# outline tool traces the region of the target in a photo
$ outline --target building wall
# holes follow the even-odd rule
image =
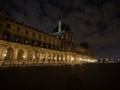
[[[36,47],[22,44],[10,42],[2,40],[0,40],[0,59],[1,65],[4,64],[10,64],[8,65],[13,64],[11,65],[16,64],[51,64],[55,63],[58,64],[56,63],[68,64],[72,64],[73,62],[72,62],[72,58],[76,59],[75,58],[75,54],[74,53],[61,51],[48,49],[46,48]],[[75,64],[77,62],[75,61],[74,61]]]
[[[38,30],[31,27],[25,25],[21,23],[16,22],[12,20],[5,19],[1,13],[0,15],[0,61],[1,65],[5,65],[22,64],[51,64],[55,63],[68,64],[76,64],[86,60],[89,59],[93,58],[90,53],[92,52],[88,52],[89,50],[84,49],[80,47],[74,45],[72,33],[70,32],[64,32],[60,37],[59,35],[60,39],[55,36]],[[62,37],[63,34],[63,39]]]

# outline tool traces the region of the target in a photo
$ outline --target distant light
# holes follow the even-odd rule
[[[110,59],[106,58],[107,61]]]

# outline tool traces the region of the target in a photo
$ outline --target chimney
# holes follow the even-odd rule
[[[58,26],[58,32],[61,32],[61,21],[59,19]]]

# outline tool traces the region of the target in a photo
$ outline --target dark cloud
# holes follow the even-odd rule
[[[119,0],[33,0],[0,0],[0,5],[4,6],[6,9],[8,13],[8,17],[11,18],[12,18],[18,21],[34,27],[44,31],[47,32],[51,33],[56,26],[59,19],[60,19],[69,25],[72,31],[75,35],[75,43],[78,44],[82,41],[86,41],[90,43],[93,47],[94,52],[95,50],[95,55],[98,57],[104,57],[108,56],[111,57],[119,55],[116,53],[120,53],[120,49],[119,47],[120,41],[119,37],[120,31],[120,9]]]

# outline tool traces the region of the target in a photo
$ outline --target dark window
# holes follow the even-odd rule
[[[42,35],[39,35],[39,39],[41,36]]]
[[[51,49],[53,49],[53,45],[51,45]]]
[[[20,28],[17,28],[17,31],[20,31]]]
[[[43,43],[41,43],[40,45],[42,48],[43,44]]]
[[[35,33],[33,33],[33,36],[35,36]]]
[[[28,34],[28,31],[24,32],[27,34]]]
[[[44,40],[46,40],[46,37],[44,37]]]
[[[2,31],[3,23],[2,25],[0,22],[0,34]]]
[[[46,48],[46,43],[43,43],[43,47]]]
[[[28,40],[25,40],[25,44],[29,43],[28,42]]]
[[[20,41],[20,37],[17,37],[17,35],[15,41],[18,42]]]
[[[46,43],[46,48],[48,48],[48,43]]]
[[[51,42],[51,39],[48,40]]]
[[[38,42],[40,48],[41,45],[41,42]]]
[[[4,34],[4,39],[7,40],[9,39],[9,35],[8,34]]]
[[[51,49],[51,44],[48,44],[48,48]]]
[[[11,25],[7,24],[7,28],[10,28],[10,26]]]
[[[27,44],[28,42],[28,40],[24,38],[24,44]]]
[[[32,46],[34,46],[35,45],[35,41],[33,39],[32,41]]]

